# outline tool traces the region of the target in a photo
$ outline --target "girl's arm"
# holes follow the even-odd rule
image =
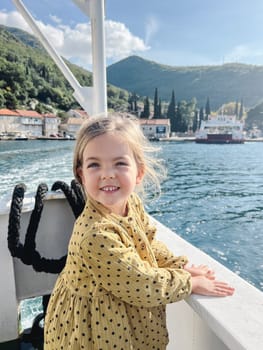
[[[134,247],[125,245],[120,238],[119,234],[113,231],[109,228],[105,227],[105,229],[96,228],[89,233],[82,242],[82,251],[86,253],[83,256],[83,266],[86,266],[89,275],[93,275],[97,282],[98,288],[93,292],[104,292],[100,287],[126,302],[141,307],[153,307],[170,303],[184,299],[191,293],[191,275],[182,268],[178,269],[174,268],[161,268],[151,266],[147,261],[143,261]]]

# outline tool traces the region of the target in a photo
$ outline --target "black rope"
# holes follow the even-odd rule
[[[14,189],[9,217],[8,232],[8,247],[12,256],[20,259],[24,264],[32,266],[37,272],[57,273],[61,272],[66,262],[67,255],[64,256],[58,259],[49,259],[42,257],[36,249],[36,235],[43,208],[43,201],[48,190],[47,184],[39,184],[35,198],[35,205],[30,217],[30,219],[25,238],[25,242],[23,245],[20,241],[20,234],[21,228],[20,226],[22,207],[26,186],[23,184],[18,184]],[[58,181],[53,184],[52,190],[56,190],[61,189],[64,193],[71,207],[75,217],[78,217],[84,208],[85,202],[84,196],[80,185],[74,180],[73,180],[70,187],[65,183],[61,181]]]
[[[20,184],[15,187],[13,193],[10,212],[9,216],[8,233],[8,247],[11,254],[14,257],[20,258],[23,262],[24,252],[24,248],[23,244],[19,241],[20,223],[21,215],[23,199],[24,199],[24,194],[26,187],[24,184]]]
[[[42,257],[36,249],[36,236],[44,205],[43,201],[48,190],[47,184],[42,183],[38,186],[35,198],[35,203],[34,208],[31,214],[25,237],[25,241],[23,245],[20,240],[22,205],[23,207],[24,194],[26,190],[26,186],[22,184],[15,186],[13,193],[9,217],[8,230],[8,247],[12,256],[20,259],[24,264],[32,266],[37,272],[57,273],[61,272],[66,262],[67,255],[64,256],[58,259],[49,259]],[[84,208],[85,202],[85,198],[79,183],[72,179],[71,187],[64,182],[60,181],[55,182],[52,187],[52,191],[62,190],[76,218],[78,217]],[[22,339],[25,343],[29,342],[34,346],[39,349],[43,348],[44,331],[41,322],[44,319],[50,295],[44,295],[42,298],[43,312],[34,319],[32,328],[23,332]]]
[[[51,190],[53,191],[62,190],[65,195],[74,214],[75,218],[76,218],[80,215],[84,208],[85,204],[85,200],[83,192],[81,186],[77,181],[73,180],[71,182],[71,188],[69,185],[62,181],[56,181],[52,186]]]
[[[48,189],[47,185],[43,183],[38,186],[37,191],[35,198],[35,205],[31,215],[25,239],[24,249],[29,252],[33,253],[35,251],[36,247],[35,238],[36,240],[36,234],[40,220],[43,208],[43,201],[48,190]]]

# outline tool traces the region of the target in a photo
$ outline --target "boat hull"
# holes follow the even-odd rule
[[[240,144],[244,143],[244,139],[242,138],[233,138],[232,134],[207,134],[207,137],[203,138],[198,138],[198,136],[195,140],[196,143],[217,144]]]
[[[244,144],[245,141],[243,140],[216,140],[200,139],[195,139],[196,144],[197,143],[206,144]]]

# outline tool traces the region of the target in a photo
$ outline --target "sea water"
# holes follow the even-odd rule
[[[163,158],[168,170],[168,176],[162,185],[162,193],[159,199],[146,203],[148,212],[183,238],[210,255],[259,289],[263,291],[263,142],[250,142],[238,145],[213,145],[197,144],[193,142],[168,142],[155,143],[160,150],[159,156]],[[39,183],[45,182],[50,189],[54,181],[61,180],[70,183],[73,177],[72,165],[74,141],[53,141],[0,141],[0,199],[11,197],[14,186],[22,182],[26,184],[28,192],[35,192]],[[22,311],[25,315],[25,323],[30,319],[30,315],[41,308],[40,298],[22,304]]]

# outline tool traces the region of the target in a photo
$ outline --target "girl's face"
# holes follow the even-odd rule
[[[118,136],[112,133],[107,133],[91,139],[86,146],[83,154],[82,167],[79,172],[84,188],[88,196],[101,203],[113,213],[123,216],[126,216],[127,201],[130,194],[134,191],[136,184],[140,183],[144,174],[143,169],[139,169],[137,165],[132,152],[125,140]]]

